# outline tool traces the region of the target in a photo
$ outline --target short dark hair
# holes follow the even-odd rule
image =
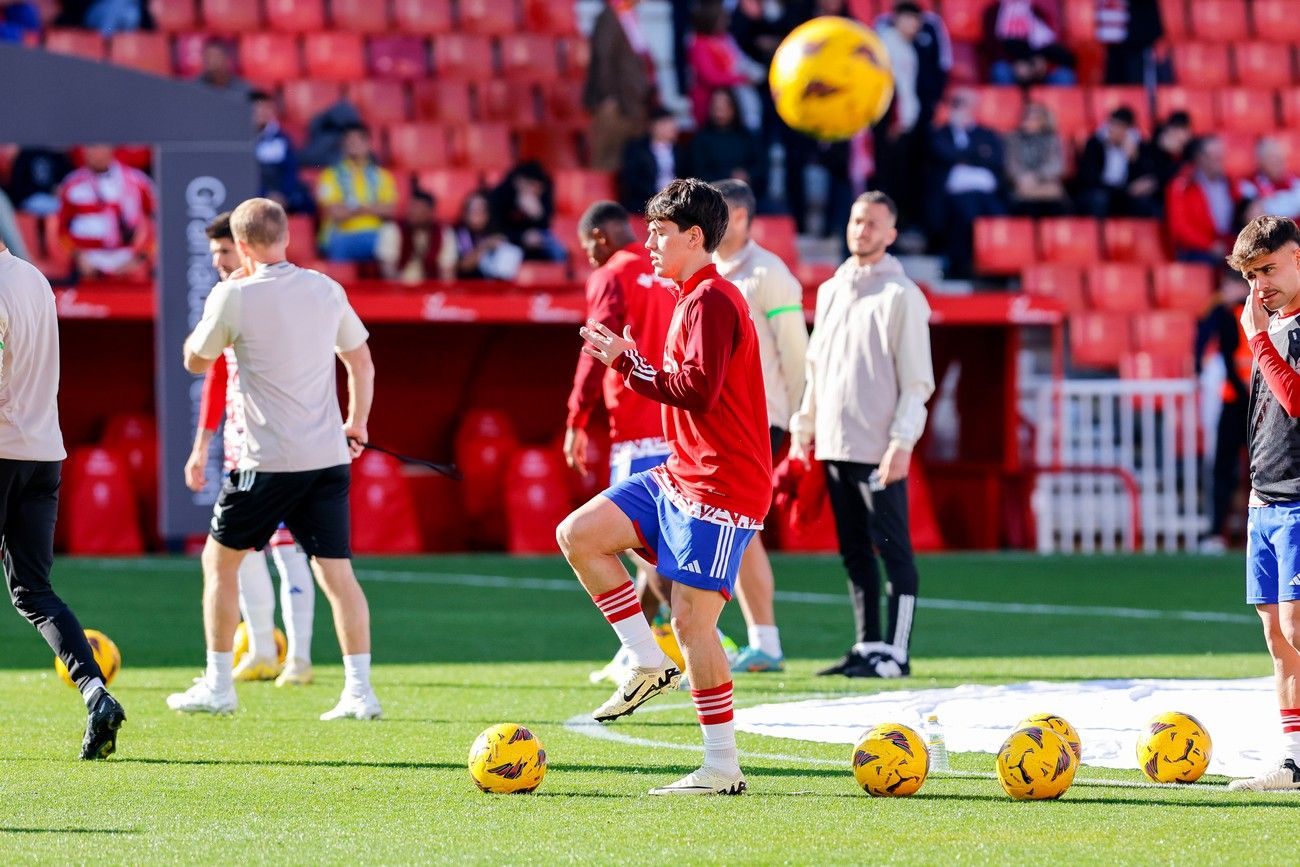
[[[1175,110],[1169,114],[1162,126],[1169,127],[1190,128],[1192,124],[1190,113],[1185,110]]]
[[[894,15],[903,14],[911,14],[919,17],[923,15],[923,10],[919,3],[908,0],[900,0],[893,5],[892,11]]]
[[[1136,117],[1134,111],[1130,108],[1126,106],[1119,106],[1112,111],[1108,117],[1109,120],[1120,122],[1127,126],[1134,126],[1136,123]]]
[[[745,181],[737,179],[726,179],[713,184],[730,207],[744,207],[751,222],[755,215],[757,204],[756,198],[751,188]]]
[[[697,178],[675,179],[652,198],[646,205],[646,221],[670,221],[684,232],[695,226],[701,228],[704,238],[704,248],[706,252],[713,253],[725,235],[729,219],[728,206],[721,193],[713,186]]]
[[[435,197],[425,190],[417,189],[411,192],[410,197],[411,201],[419,201],[429,205],[432,208],[435,204]]]
[[[273,96],[265,90],[256,89],[249,92],[249,99],[250,103],[265,102],[273,101]]]
[[[343,126],[341,131],[343,135],[355,132],[359,132],[367,136],[371,136],[371,130],[367,124],[360,122],[351,122]]]
[[[593,230],[615,222],[628,227],[630,232],[628,211],[619,203],[608,200],[601,200],[590,205],[581,216],[578,225],[578,232],[580,237],[588,237]]]
[[[1243,274],[1248,263],[1256,258],[1275,252],[1287,244],[1293,242],[1300,245],[1300,227],[1291,219],[1285,217],[1265,215],[1254,219],[1244,227],[1237,237],[1230,255],[1226,259],[1229,267]]]
[[[894,219],[897,219],[898,213],[898,209],[896,203],[888,195],[881,191],[877,190],[871,190],[860,194],[854,201],[854,206],[861,204],[869,206],[873,204],[880,204],[886,207]]]
[[[212,219],[207,226],[205,231],[207,236],[210,240],[233,240],[233,233],[230,225],[231,211],[220,213]]]

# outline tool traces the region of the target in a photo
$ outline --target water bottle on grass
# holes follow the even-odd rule
[[[936,714],[930,714],[926,720],[923,731],[930,758],[930,770],[937,772],[948,772],[950,768],[948,754],[942,729]]]

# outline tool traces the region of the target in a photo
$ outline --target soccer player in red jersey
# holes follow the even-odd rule
[[[771,460],[765,397],[757,337],[744,298],[735,286],[719,277],[710,257],[726,231],[729,210],[719,191],[696,178],[673,181],[647,204],[648,246],[656,274],[675,281],[677,298],[660,370],[645,360],[627,328],[621,336],[592,319],[581,331],[585,352],[618,372],[633,391],[663,403],[663,426],[671,451],[665,465],[630,476],[576,510],[557,527],[557,539],[570,565],[633,658],[634,666],[608,701],[592,713],[602,723],[630,713],[648,699],[678,685],[682,674],[658,647],[618,554],[635,548],[670,581],[674,631],[682,648],[705,744],[703,767],[672,784],[650,790],[655,795],[740,794],[746,789],[735,743],[731,674],[715,625],[731,595],[744,549],[761,526],[771,500]]]

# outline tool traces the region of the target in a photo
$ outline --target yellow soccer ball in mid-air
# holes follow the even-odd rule
[[[1137,757],[1139,766],[1147,777],[1155,782],[1168,783],[1176,782],[1193,783],[1202,776],[1207,768],[1212,754],[1212,741],[1207,731],[1195,717],[1181,712],[1167,712],[1153,718],[1142,728],[1137,745]]]
[[[95,659],[101,671],[105,685],[111,684],[121,667],[122,661],[120,651],[114,642],[103,633],[94,629],[85,629],[85,635],[90,645]],[[55,670],[64,683],[75,688],[75,684],[71,678],[68,669],[60,658],[55,657]]]
[[[249,639],[247,626],[245,622],[241,621],[238,626],[235,634],[233,648],[233,665],[238,666],[243,657],[249,652]],[[283,665],[287,655],[287,639],[282,630],[277,627],[274,630],[274,638],[278,663]]]
[[[1057,715],[1044,713],[1027,717],[1016,726],[1017,730],[1038,726],[1051,729],[1063,737],[1070,746],[1076,757],[1081,760],[1082,755],[1081,746],[1081,740],[1077,731],[1067,720]]]
[[[929,765],[928,751],[911,730],[903,726],[891,727],[879,734],[875,734],[882,726],[869,732],[855,746],[852,761],[853,773],[858,784],[869,794],[876,797],[903,797],[915,794],[925,781]]]
[[[844,140],[876,122],[888,111],[893,96],[893,81],[887,49],[873,31],[858,22],[842,17],[822,16],[796,27],[780,45],[774,55],[769,74],[769,85],[778,115],[792,128],[822,140]]]
[[[1079,761],[1068,742],[1054,730],[1041,726],[1032,726],[1013,732],[1001,746],[997,759],[997,776],[1005,792],[1015,800],[1036,800],[1055,799],[1061,797],[1073,782]]]
[[[482,791],[500,794],[530,793],[541,784],[547,769],[546,753],[539,740],[524,726],[507,723],[491,726],[480,734],[469,751],[468,765],[470,774],[475,783]]]

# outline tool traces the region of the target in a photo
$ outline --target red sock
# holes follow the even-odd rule
[[[1281,708],[1282,737],[1287,757],[1300,764],[1300,708]]]
[[[733,683],[729,681],[711,688],[690,691],[702,729],[705,753],[704,765],[729,772],[739,772],[738,754],[735,737],[733,706]]]
[[[644,618],[642,607],[637,596],[634,584],[630,581],[613,590],[593,596],[593,601],[611,625],[632,616],[638,616]]]

